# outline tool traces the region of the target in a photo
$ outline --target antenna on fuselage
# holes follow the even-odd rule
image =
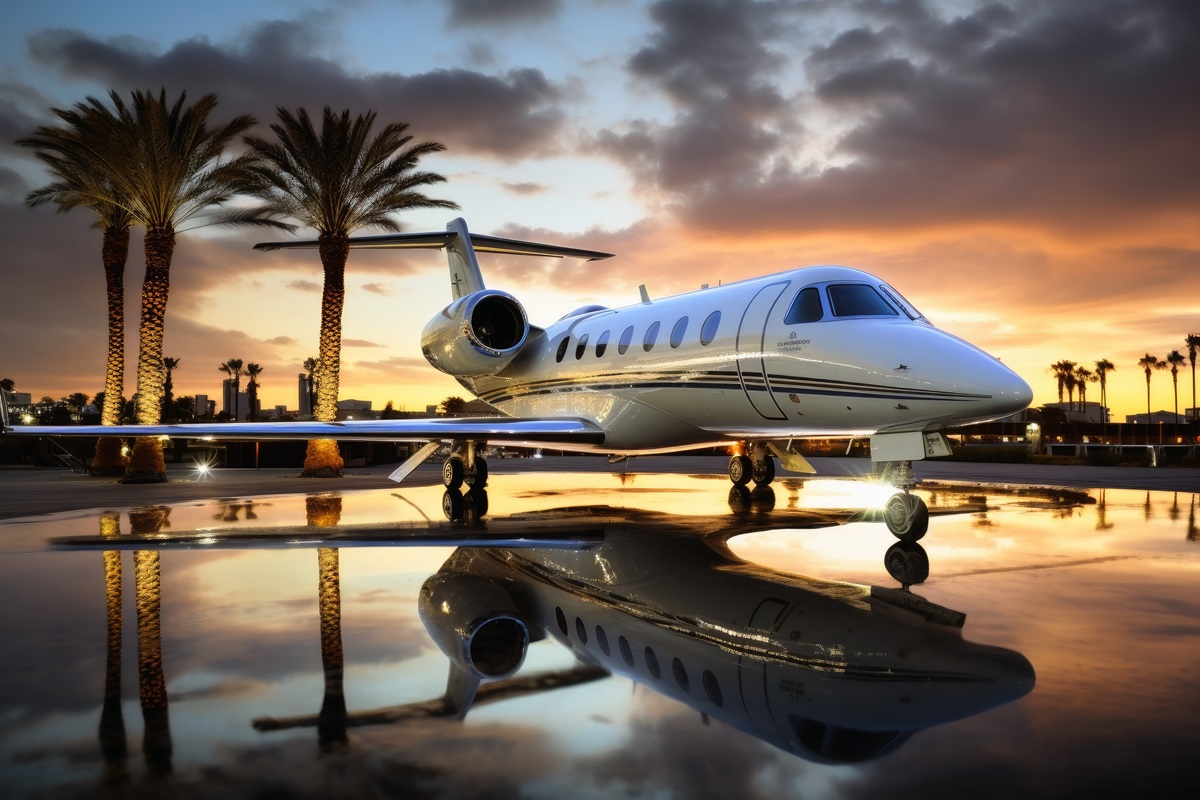
[[[651,300],[648,294],[648,292],[645,284],[640,284],[639,289],[640,296],[642,304],[651,304]]]

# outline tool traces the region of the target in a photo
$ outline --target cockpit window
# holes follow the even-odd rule
[[[790,325],[818,321],[824,316],[818,289],[814,287],[805,287],[795,298],[785,317],[785,324]]]
[[[867,284],[830,284],[827,289],[833,314],[839,317],[860,316],[895,317],[899,315],[895,308],[873,287]]]
[[[920,311],[918,310],[893,288],[886,284],[881,284],[878,288],[892,303],[901,309],[906,315],[915,320],[919,320],[928,321]]]

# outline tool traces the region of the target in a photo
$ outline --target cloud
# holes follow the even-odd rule
[[[562,7],[562,0],[450,0],[447,22],[451,27],[484,27],[522,25],[545,21],[558,15]]]
[[[342,343],[343,347],[382,347],[383,345],[373,342],[367,340],[347,338],[343,338]]]
[[[388,287],[379,283],[370,283],[362,285],[362,289],[368,292],[382,296],[390,296],[390,291]]]
[[[392,72],[359,73],[348,70],[336,58],[322,56],[317,46],[327,35],[329,21],[319,14],[251,26],[232,42],[216,43],[201,37],[178,42],[161,52],[149,44],[124,37],[100,39],[74,29],[47,29],[29,39],[30,53],[42,67],[65,77],[86,78],[117,87],[167,86],[169,94],[187,86],[197,93],[214,91],[222,101],[219,113],[251,113],[261,121],[274,120],[276,106],[318,108],[327,105],[359,112],[375,109],[381,121],[399,119],[411,123],[410,132],[417,140],[436,139],[455,152],[512,159],[553,149],[565,116],[561,107],[569,95],[536,68],[514,68],[497,76],[460,68],[440,69],[409,75]]]
[[[323,286],[318,282],[306,280],[294,280],[286,284],[287,288],[295,289],[300,291],[313,292],[320,292]]]
[[[529,196],[543,193],[549,190],[549,187],[544,184],[533,182],[502,182],[501,186],[508,191],[521,196]]]

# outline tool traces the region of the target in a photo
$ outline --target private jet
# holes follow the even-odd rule
[[[805,437],[869,437],[873,466],[900,490],[889,499],[882,513],[889,530],[901,540],[918,540],[928,528],[928,509],[913,489],[912,461],[951,453],[943,429],[1005,417],[1025,409],[1033,398],[1029,385],[998,359],[936,327],[893,287],[866,272],[839,266],[805,267],[652,300],[643,285],[638,302],[617,309],[588,304],[543,327],[531,324],[525,308],[512,294],[485,285],[476,252],[596,260],[612,257],[609,253],[472,234],[463,219],[455,219],[442,231],[352,238],[351,248],[443,248],[449,264],[451,302],[426,324],[419,343],[426,360],[502,413],[496,417],[273,423],[10,427],[4,408],[4,433],[44,436],[155,436],[249,440],[322,438],[426,443],[390,477],[399,482],[443,445],[451,448],[441,474],[447,489],[487,483],[486,445],[607,453],[612,459],[715,447],[733,447],[727,473],[735,486],[768,486],[776,475],[776,458],[787,471],[812,474],[816,471],[795,447]],[[316,248],[316,240],[257,244],[257,250]]]

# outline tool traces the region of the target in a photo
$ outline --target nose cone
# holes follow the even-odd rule
[[[936,328],[913,325],[895,339],[895,346],[891,356],[893,367],[904,365],[903,374],[917,385],[928,387],[934,396],[944,399],[953,406],[952,419],[958,423],[979,422],[1003,417],[1020,412],[1032,403],[1033,393],[1028,383],[997,359],[967,342]]]

